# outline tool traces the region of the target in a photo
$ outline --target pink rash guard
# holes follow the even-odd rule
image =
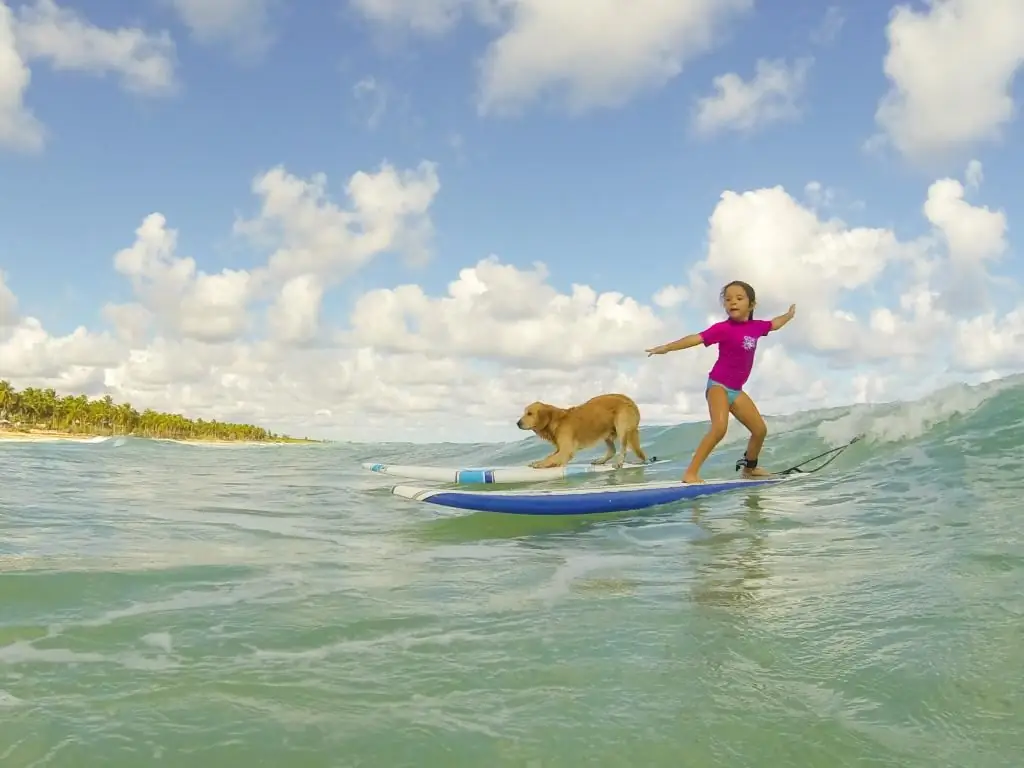
[[[748,379],[753,365],[758,338],[765,336],[772,330],[772,322],[768,320],[750,320],[742,322],[729,318],[707,328],[699,334],[705,346],[719,344],[719,356],[709,375],[711,379],[727,388],[740,391]]]

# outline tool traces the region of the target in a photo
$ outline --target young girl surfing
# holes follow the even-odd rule
[[[748,283],[733,280],[723,288],[720,297],[729,317],[697,334],[692,334],[666,344],[645,350],[651,356],[703,345],[719,344],[718,358],[709,375],[705,393],[710,415],[710,428],[698,446],[682,479],[683,483],[702,483],[699,473],[701,466],[715,447],[726,435],[730,411],[751,434],[741,465],[745,468],[742,476],[749,478],[770,475],[768,471],[758,467],[758,457],[767,433],[767,426],[753,401],[742,389],[752,370],[758,339],[786,325],[795,316],[795,305],[791,305],[787,312],[770,320],[754,320],[755,291]]]

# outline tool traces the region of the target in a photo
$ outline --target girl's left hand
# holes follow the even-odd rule
[[[791,304],[787,314],[788,314],[790,318],[794,318],[796,310],[796,306],[795,304]]]

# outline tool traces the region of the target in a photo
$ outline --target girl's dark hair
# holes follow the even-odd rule
[[[731,287],[739,287],[744,291],[750,304],[754,305],[756,301],[756,294],[754,288],[746,282],[735,280],[725,285],[722,289],[720,295],[720,301],[724,303],[726,291]],[[748,320],[753,319],[753,308],[748,315]]]

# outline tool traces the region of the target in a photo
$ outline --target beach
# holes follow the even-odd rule
[[[100,440],[108,439],[108,436],[62,432],[53,430],[37,429],[26,430],[5,428],[0,428],[0,440],[15,442],[52,442],[59,441],[82,442],[94,442]]]
[[[52,442],[95,443],[118,438],[133,437],[130,435],[103,435],[97,434],[64,432],[55,430],[37,429],[25,430],[0,428],[0,441],[15,442]],[[286,444],[291,443],[314,442],[294,439],[284,440],[249,441],[241,440],[229,440],[210,438],[170,438],[157,437],[153,438],[135,438],[184,443],[200,443],[214,445],[265,444]]]

